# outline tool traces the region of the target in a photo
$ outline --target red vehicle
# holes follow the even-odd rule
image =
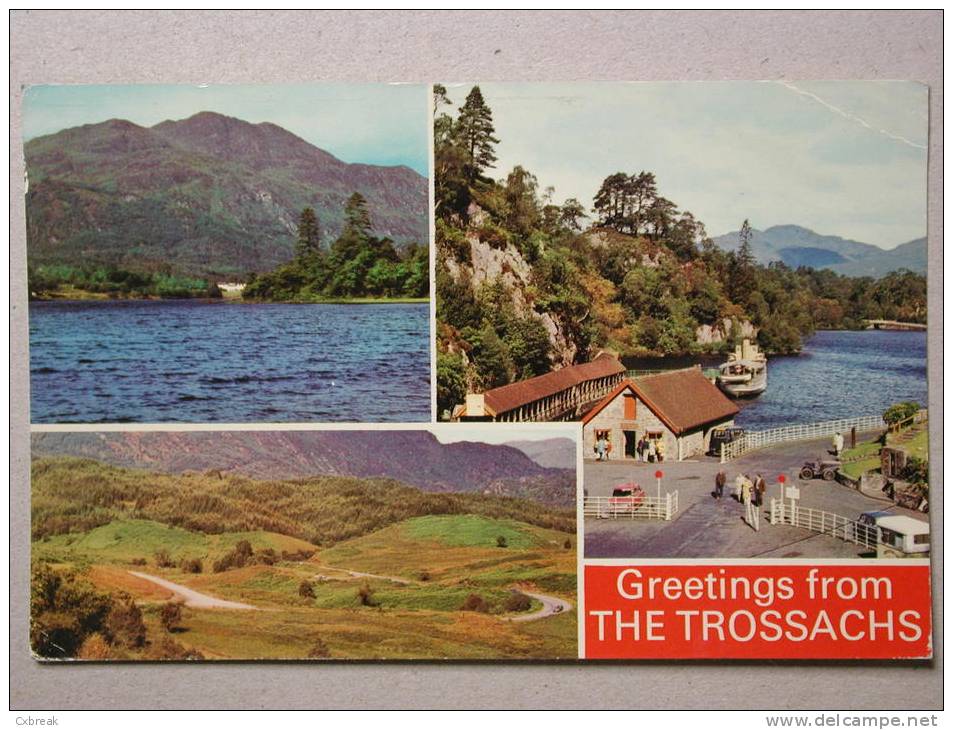
[[[621,510],[634,510],[641,506],[645,498],[645,492],[637,483],[631,482],[616,486],[613,490],[612,496],[608,500],[609,508],[614,511]]]

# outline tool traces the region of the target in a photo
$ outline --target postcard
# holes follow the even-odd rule
[[[682,83],[464,83],[231,87],[39,87],[29,90],[25,110],[32,406],[31,647],[39,661],[325,660],[925,660],[932,657],[926,201],[927,88],[907,81],[775,81]]]

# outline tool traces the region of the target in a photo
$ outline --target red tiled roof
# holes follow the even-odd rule
[[[571,366],[549,373],[489,390],[484,393],[484,401],[487,408],[497,415],[555,394],[581,383],[625,372],[625,367],[614,357],[606,353],[602,353],[589,363]]]
[[[732,417],[739,412],[738,407],[704,376],[699,368],[693,367],[623,381],[583,417],[583,424],[587,423],[624,390],[630,389],[676,434],[710,423]]]

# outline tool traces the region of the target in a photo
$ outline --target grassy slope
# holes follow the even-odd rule
[[[390,480],[325,477],[288,481],[267,481],[217,473],[159,474],[141,470],[112,467],[90,459],[54,457],[34,459],[32,467],[32,530],[35,538],[73,532],[84,532],[116,520],[144,519],[205,533],[263,531],[279,533],[327,547],[341,541],[367,534],[408,518],[433,514],[477,514],[489,517],[515,519],[532,524],[565,527],[568,535],[575,530],[574,510],[554,508],[526,500],[476,494],[427,493]]]
[[[517,588],[560,596],[575,604],[576,550],[563,547],[567,539],[574,548],[574,535],[527,524],[507,515],[445,514],[404,518],[384,512],[384,527],[331,545],[307,561],[282,561],[274,565],[252,565],[219,573],[191,574],[154,565],[153,553],[164,548],[173,559],[201,557],[206,565],[246,538],[255,550],[296,551],[315,547],[296,537],[265,529],[235,530],[213,534],[138,518],[152,499],[165,500],[170,489],[179,508],[200,512],[205,501],[225,524],[236,521],[230,510],[266,511],[279,529],[298,530],[297,521],[279,521],[270,508],[301,509],[293,495],[302,490],[308,500],[320,499],[321,487],[330,487],[328,504],[314,507],[348,516],[355,503],[340,500],[343,492],[360,498],[368,487],[359,480],[321,480],[316,492],[299,482],[279,483],[195,475],[171,476],[107,467],[85,459],[42,459],[34,471],[34,510],[47,524],[72,529],[71,533],[53,534],[33,541],[33,558],[76,567],[101,591],[130,593],[142,605],[153,642],[163,634],[157,618],[161,603],[172,598],[168,591],[129,574],[130,569],[158,575],[214,596],[247,602],[267,610],[253,612],[185,609],[184,631],[175,634],[175,640],[212,658],[303,658],[319,637],[338,658],[575,658],[576,611],[532,622],[506,622],[502,603]],[[492,608],[486,614],[458,610],[471,593],[479,594]],[[373,591],[373,606],[361,606],[357,590],[366,584]],[[314,584],[315,599],[300,597],[297,589],[304,579]],[[379,577],[352,577],[347,570],[404,578],[405,584]],[[471,505],[495,510],[500,498],[477,498]],[[81,526],[89,514],[108,522],[83,530]],[[133,566],[132,559],[147,558],[147,566]],[[506,537],[507,548],[497,547],[497,536]],[[214,502],[212,496],[239,501]]]

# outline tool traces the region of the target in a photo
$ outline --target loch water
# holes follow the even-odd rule
[[[34,423],[179,422],[199,423],[348,421],[367,422],[426,421],[430,419],[430,329],[428,304],[253,304],[190,300],[186,301],[147,301],[31,302],[30,309],[31,416]]]
[[[880,414],[893,403],[900,401],[915,401],[926,407],[928,387],[927,374],[927,332],[872,330],[859,331],[820,331],[805,340],[801,354],[792,356],[770,356],[768,362],[768,389],[757,398],[735,400],[741,409],[735,424],[750,430],[761,430],[789,425]],[[625,361],[629,368],[657,368],[680,367],[698,363],[706,368],[715,367],[724,359],[701,359],[681,358],[660,360],[637,359]]]

